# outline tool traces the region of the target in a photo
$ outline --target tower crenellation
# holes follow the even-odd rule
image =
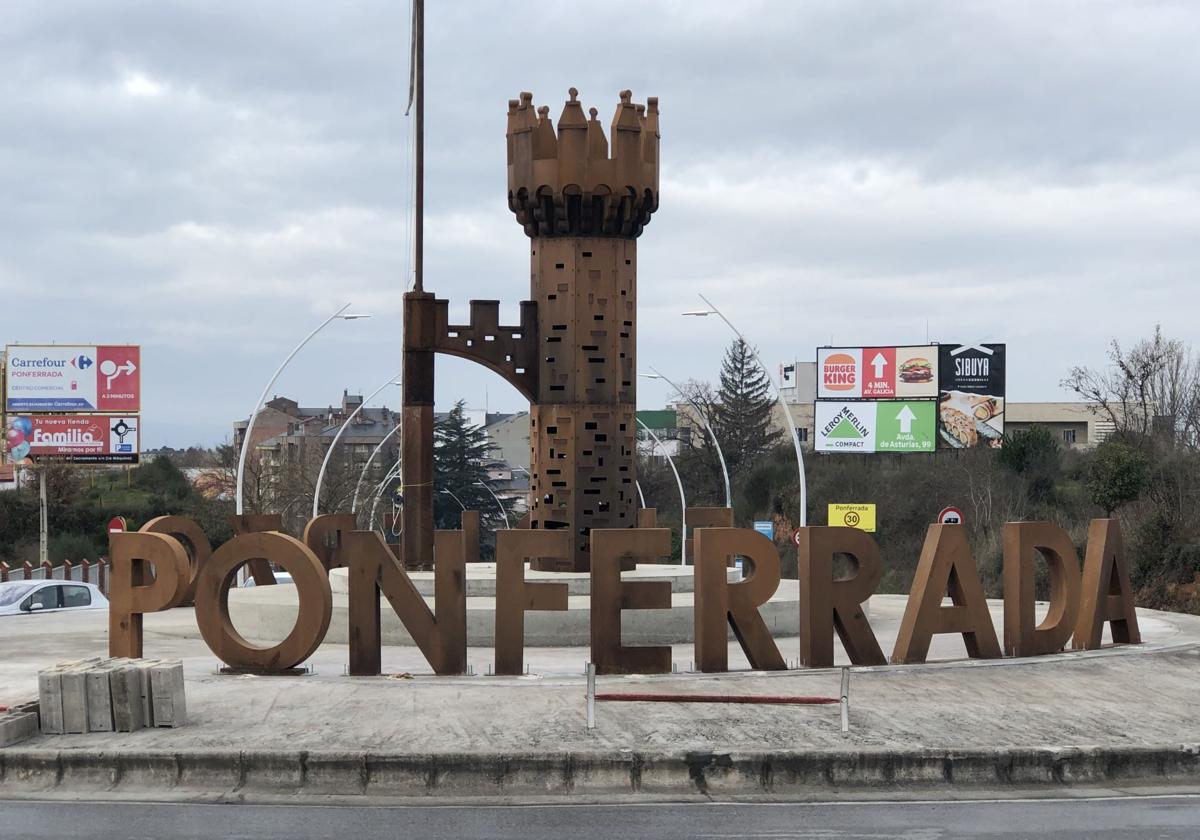
[[[508,203],[529,236],[611,236],[636,239],[658,206],[659,117],[657,96],[648,98],[645,104],[633,102],[631,90],[621,91],[607,137],[598,119],[598,109],[590,108],[586,119],[576,88],[571,88],[555,129],[547,106],[534,107],[532,92],[523,92],[508,103]]]

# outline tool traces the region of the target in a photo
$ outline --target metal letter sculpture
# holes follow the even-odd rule
[[[508,102],[508,204],[531,240],[531,300],[521,303],[520,324],[500,325],[498,300],[471,301],[469,324],[449,324],[449,302],[422,290],[405,294],[402,473],[404,501],[403,558],[408,568],[429,568],[433,553],[433,449],[434,353],[445,353],[473,360],[501,375],[530,400],[532,529],[567,530],[574,544],[568,558],[539,558],[534,565],[543,570],[588,571],[592,530],[637,527],[635,456],[637,239],[658,205],[659,114],[656,97],[643,106],[632,102],[630,91],[622,91],[607,139],[593,108],[586,117],[573,87],[555,129],[546,106],[535,110],[530,92]]]

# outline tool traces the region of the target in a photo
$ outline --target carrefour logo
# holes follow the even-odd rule
[[[13,357],[12,366],[15,368],[41,368],[64,367],[68,364],[67,360],[48,358],[50,357],[30,358]],[[86,360],[87,364],[91,365],[91,360],[85,356],[81,356],[77,359],[72,359],[70,363],[75,366],[77,361],[81,361]]]
[[[86,355],[82,354],[77,357],[71,359],[71,365],[81,370],[85,370],[93,365],[93,360]]]

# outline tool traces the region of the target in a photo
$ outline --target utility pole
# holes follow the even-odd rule
[[[425,104],[424,87],[424,0],[413,0],[414,4],[413,24],[414,28],[414,65],[416,109],[415,122],[415,142],[414,147],[415,161],[414,274],[415,292],[423,292],[423,227],[424,205],[424,108]]]

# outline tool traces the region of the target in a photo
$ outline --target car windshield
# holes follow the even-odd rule
[[[0,586],[0,607],[7,606],[12,604],[18,601],[34,589],[37,584],[8,584],[10,585]]]

